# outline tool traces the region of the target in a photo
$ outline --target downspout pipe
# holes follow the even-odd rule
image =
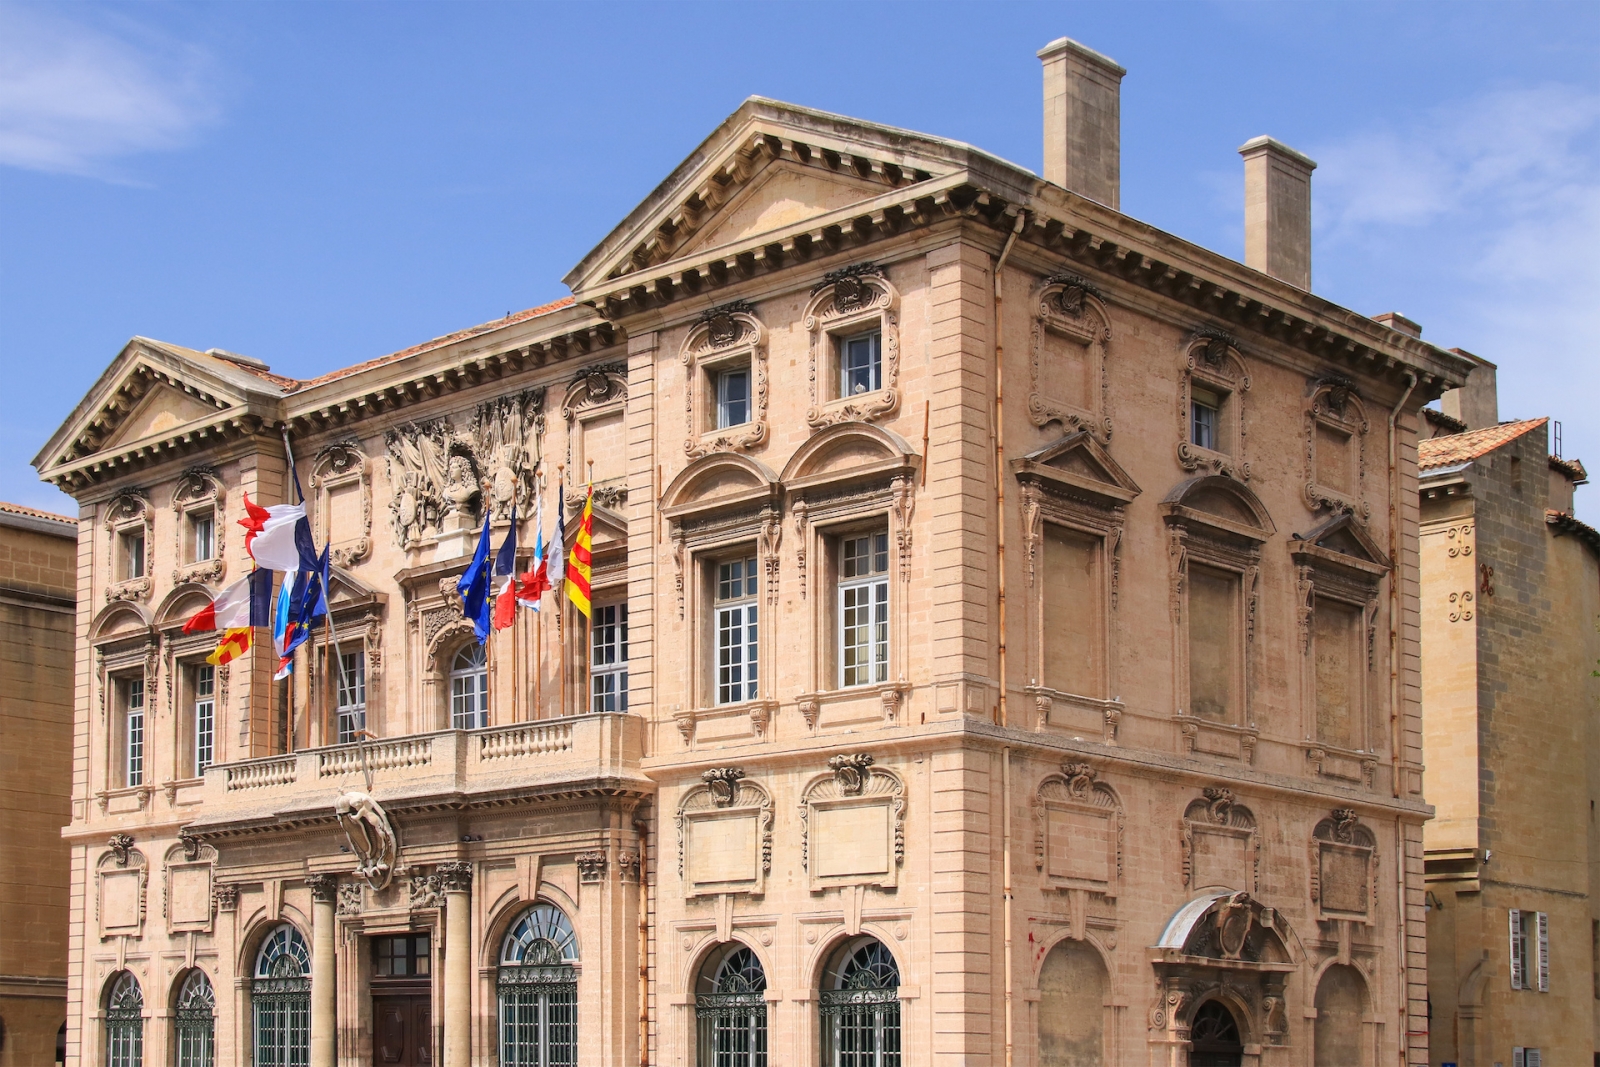
[[[1389,594],[1389,642],[1391,765],[1391,786],[1393,798],[1401,797],[1401,758],[1402,732],[1400,720],[1400,623],[1402,560],[1400,536],[1400,495],[1398,474],[1399,454],[1398,420],[1417,383],[1417,375],[1409,370],[1405,372],[1406,388],[1387,418],[1388,440],[1388,479],[1389,497],[1388,538],[1391,567]],[[1407,1067],[1409,1036],[1408,929],[1405,888],[1405,836],[1403,819],[1396,815],[1397,951],[1399,979],[1398,1061],[1401,1067]]]
[[[1004,423],[1004,371],[1002,329],[1003,290],[1003,269],[1016,240],[1026,225],[1027,214],[1020,211],[993,268],[993,314],[995,378],[994,422],[997,532],[996,547],[998,586],[998,678],[999,688],[997,719],[1000,725],[1008,725],[1007,689],[1006,538]],[[1012,1067],[1014,1052],[1014,996],[1012,916],[1010,748],[1006,747],[1002,754],[1003,915],[1005,1031],[1004,1036],[1004,1067]]]

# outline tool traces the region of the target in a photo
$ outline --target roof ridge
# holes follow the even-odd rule
[[[1471,461],[1499,448],[1548,422],[1548,416],[1524,420],[1512,420],[1455,434],[1435,437],[1418,442],[1418,466],[1421,471]]]

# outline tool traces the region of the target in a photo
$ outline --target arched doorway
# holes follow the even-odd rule
[[[901,1016],[899,994],[900,978],[897,963],[883,943],[871,938],[859,938],[846,943],[834,952],[824,973],[819,994],[825,1067],[902,1067]]]
[[[1365,1062],[1362,1052],[1362,1019],[1365,1013],[1366,991],[1362,976],[1355,968],[1344,965],[1335,965],[1328,968],[1319,982],[1315,1000],[1317,1015],[1314,1026],[1314,1062],[1317,1067],[1359,1067]]]
[[[282,924],[267,935],[258,954],[251,984],[251,993],[256,1067],[302,1067],[309,1062],[309,1015],[310,967],[309,951],[299,931],[290,924]]]
[[[1108,974],[1098,952],[1085,941],[1062,940],[1047,955],[1039,975],[1038,1036],[1040,1067],[1101,1067],[1106,1062],[1104,1046],[1104,1011]]]
[[[562,910],[548,903],[538,903],[524,911],[512,925],[502,942],[497,977],[500,1067],[573,1067],[577,1062],[577,981],[578,947],[572,923]]]
[[[124,971],[114,978],[106,1001],[104,1025],[107,1067],[143,1067],[143,1017],[144,1003],[140,984],[132,973]]]
[[[189,972],[178,993],[174,1018],[175,1067],[213,1067],[214,1059],[215,997],[213,987],[206,975],[197,969]]]
[[[1189,1060],[1190,1067],[1242,1067],[1243,1048],[1238,1021],[1228,1007],[1220,1000],[1212,999],[1201,1004],[1194,1014],[1190,1028],[1191,1050]]]
[[[730,942],[711,955],[700,970],[695,1004],[698,1030],[697,1063],[702,1067],[766,1067],[768,1041],[765,973],[760,961],[748,947]]]

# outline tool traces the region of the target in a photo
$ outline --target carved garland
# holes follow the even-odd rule
[[[326,446],[314,459],[308,484],[316,504],[316,539],[325,545],[331,539],[332,503],[334,491],[354,483],[361,503],[361,528],[357,535],[351,537],[348,531],[339,531],[339,545],[331,549],[330,560],[335,565],[345,569],[367,557],[371,550],[372,492],[369,460],[357,440],[352,439]]]
[[[1043,281],[1037,293],[1038,304],[1032,326],[1028,412],[1033,425],[1041,428],[1056,420],[1067,433],[1084,428],[1106,443],[1112,436],[1107,355],[1112,333],[1108,315],[1097,288],[1087,280],[1072,274],[1058,274]],[[1063,398],[1046,395],[1043,360],[1046,338],[1053,335],[1083,347],[1094,382],[1086,389],[1086,397],[1094,407],[1078,406]]]
[[[197,466],[183,471],[173,492],[172,507],[175,516],[174,559],[179,561],[172,574],[174,586],[187,582],[219,582],[225,573],[225,552],[227,524],[224,520],[225,490],[213,467]],[[188,524],[184,520],[192,513],[206,509],[212,511],[212,550],[209,558],[185,563],[184,541],[188,531]]]
[[[1250,475],[1245,397],[1251,386],[1251,378],[1233,337],[1219,330],[1202,327],[1188,347],[1181,375],[1177,409],[1178,435],[1178,459],[1184,470],[1223,474],[1248,482]],[[1220,432],[1231,433],[1233,447],[1228,451],[1201,448],[1191,442],[1191,406],[1193,387],[1196,382],[1227,395]]]
[[[803,323],[810,336],[808,377],[810,404],[806,418],[813,430],[848,421],[873,421],[893,414],[899,407],[898,371],[899,362],[898,312],[900,299],[898,292],[887,280],[881,267],[866,262],[828,273],[816,288],[804,310]],[[869,327],[876,321],[881,331],[882,388],[873,392],[849,397],[832,397],[830,386],[836,374],[833,338],[856,329]]]
[[[1312,393],[1307,399],[1304,416],[1305,454],[1306,467],[1304,493],[1307,505],[1314,511],[1353,512],[1364,522],[1370,520],[1371,506],[1366,497],[1366,445],[1370,427],[1365,405],[1350,380],[1341,376],[1328,376],[1312,384]],[[1318,476],[1318,426],[1325,426],[1351,439],[1348,447],[1355,448],[1355,493],[1320,484]]]
[[[148,492],[141,488],[128,488],[118,493],[105,506],[105,522],[108,538],[106,569],[108,575],[117,575],[117,559],[122,535],[142,526],[144,538],[143,573],[140,577],[109,581],[104,595],[108,603],[120,600],[146,600],[151,593],[155,550],[153,523],[154,516]]]
[[[692,460],[717,451],[751,450],[765,443],[768,435],[767,407],[769,390],[766,331],[749,302],[737,301],[706,310],[686,337],[679,357],[685,368],[686,455]],[[709,377],[717,370],[734,367],[747,359],[750,371],[750,419],[742,424],[721,429],[707,429],[708,416],[715,410],[716,399]]]

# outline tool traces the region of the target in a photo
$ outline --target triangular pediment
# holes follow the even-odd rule
[[[168,453],[176,440],[185,448],[216,443],[215,432],[226,426],[226,433],[251,432],[256,425],[280,418],[279,403],[292,381],[274,376],[261,364],[254,371],[240,364],[244,357],[227,357],[136,337],[118,354],[32,463],[44,477],[68,487],[95,480],[100,470],[118,466],[124,474],[132,457],[145,461],[158,454]]]
[[[1110,455],[1108,450],[1088,431],[1076,431],[1013,462],[1012,466],[1019,480],[1034,480],[1043,485],[1061,491],[1093,495],[1112,505],[1126,504],[1142,491],[1131,477]]]
[[[763,248],[762,236],[780,245],[809,223],[849,224],[849,213],[856,205],[869,214],[878,199],[895,196],[910,186],[956,177],[975,165],[1015,172],[1019,169],[962,143],[752,96],[732,114],[563,279],[579,298],[597,288],[614,287],[618,279],[637,273],[643,285],[658,265],[725,247],[731,259],[743,249]]]
[[[1384,550],[1371,535],[1370,531],[1350,513],[1344,512],[1332,517],[1306,533],[1294,535],[1294,551],[1375,573],[1387,571],[1390,567],[1390,562]]]

